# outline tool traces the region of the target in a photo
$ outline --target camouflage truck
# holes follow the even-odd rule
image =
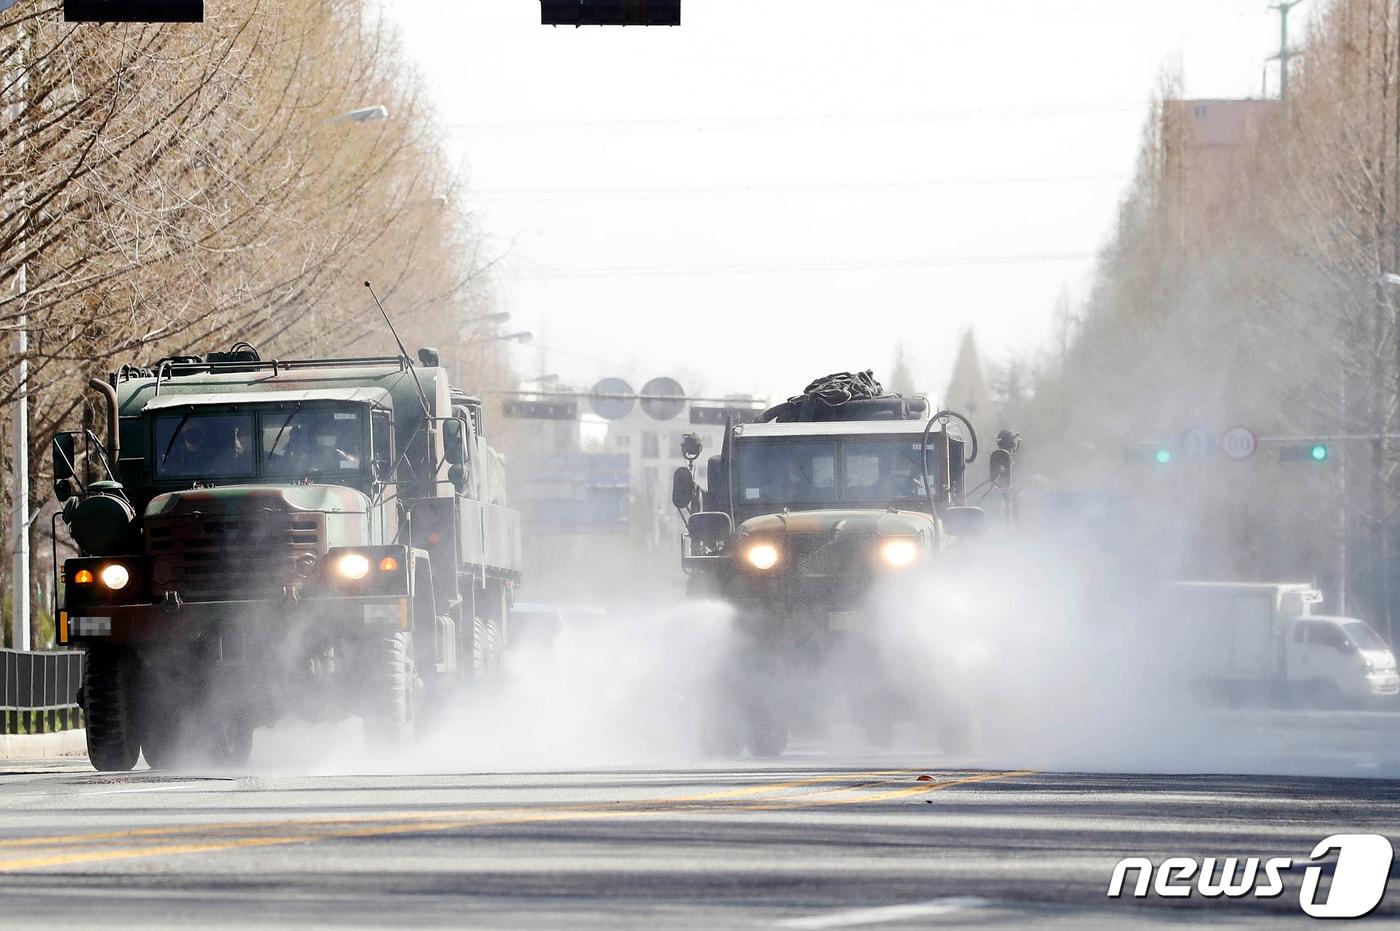
[[[57,639],[87,652],[82,693],[90,760],[99,770],[130,770],[142,752],[154,768],[195,759],[235,765],[248,757],[254,728],[290,715],[321,722],[361,715],[369,742],[392,746],[408,739],[419,716],[453,702],[466,684],[490,674],[504,644],[521,558],[519,516],[506,502],[502,458],[482,439],[481,403],[452,386],[433,349],[409,357],[266,360],[249,344],[225,352],[165,359],[150,367],[124,366],[107,379],[90,382],[96,409],[105,411],[105,437],[89,428],[54,439],[54,480],[61,516],[80,555],[62,563]]]
[[[790,706],[769,686],[834,663],[858,668],[871,651],[865,639],[872,591],[883,581],[936,565],[957,540],[981,533],[987,512],[968,503],[965,468],[977,458],[977,436],[966,417],[951,411],[930,412],[926,400],[888,393],[868,373],[831,375],[812,383],[804,393],[763,413],[756,422],[728,425],[722,451],[708,460],[704,486],[694,474],[701,449],[697,437],[687,437],[682,452],[691,463],[674,474],[673,501],[686,521],[682,560],[692,594],[723,599],[735,607],[742,646],[729,668],[722,693],[735,703],[724,715],[737,719],[716,746],[733,750],[741,743],[761,757],[781,753],[786,744]],[[991,459],[991,477],[981,485],[1010,513],[1013,435],[1004,432]],[[886,701],[877,672],[852,685],[855,700],[878,704]]]

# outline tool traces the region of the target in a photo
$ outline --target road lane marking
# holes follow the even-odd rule
[[[115,840],[263,827],[282,827],[291,824],[310,827],[349,824],[383,823],[387,820],[439,820],[445,818],[469,818],[480,815],[515,811],[526,814],[535,810],[526,808],[502,809],[461,809],[388,816],[373,814],[260,822],[219,822],[40,837],[0,840],[0,851],[9,848],[60,845],[105,840]],[[699,794],[648,800],[620,804],[680,806],[688,804],[740,798],[813,785],[859,780],[886,779],[925,772],[921,769],[862,771],[826,775]],[[573,806],[570,810],[592,809],[607,810],[619,804],[615,802],[601,802],[590,805]],[[105,793],[84,793],[81,797]]]
[[[991,904],[988,900],[975,897],[949,897],[929,901],[888,906],[846,910],[817,915],[785,919],[775,922],[777,927],[819,931],[825,929],[855,927],[921,918],[936,917],[970,909],[986,907]]]
[[[68,865],[170,855],[181,855],[331,840],[427,833],[475,827],[578,822],[698,812],[797,810],[870,803],[908,797],[956,786],[1029,775],[1030,771],[985,773],[880,792],[851,793],[869,783],[870,773],[821,778],[820,783],[865,776],[864,784],[795,796],[730,805],[697,804],[692,796],[547,810],[509,809],[418,813],[348,819],[292,819],[270,822],[241,822],[216,825],[186,825],[97,834],[18,839],[4,843],[9,847],[53,848],[104,840],[168,839],[181,835],[226,831],[291,830],[297,832],[194,840],[183,843],[154,843],[143,846],[110,846],[104,849],[57,851],[0,861],[0,873]],[[752,795],[755,788],[782,789],[811,784],[819,780],[804,780],[761,787],[748,787],[743,794]]]

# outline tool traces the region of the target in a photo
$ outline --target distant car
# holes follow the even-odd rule
[[[516,602],[512,607],[509,620],[509,631],[508,648],[514,648],[526,645],[549,645],[556,639],[563,628],[563,613],[557,606],[540,603]]]

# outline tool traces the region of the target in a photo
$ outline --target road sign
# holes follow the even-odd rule
[[[636,403],[636,393],[627,382],[619,378],[605,378],[595,384],[590,393],[590,405],[594,414],[606,420],[621,420],[631,413]]]
[[[579,416],[578,405],[575,401],[534,401],[508,400],[503,403],[503,412],[506,417],[526,419],[570,421],[577,420]]]
[[[699,406],[693,404],[690,408],[690,422],[694,425],[708,425],[723,426],[730,422],[739,423],[755,422],[762,411],[756,408]]]
[[[204,22],[204,0],[64,0],[64,22],[121,23],[159,23]]]
[[[682,0],[541,0],[542,23],[546,25],[605,25],[680,26]]]
[[[1258,450],[1258,439],[1256,434],[1249,428],[1242,426],[1234,426],[1225,433],[1221,441],[1221,448],[1227,457],[1234,460],[1242,460],[1250,458]]]
[[[642,410],[655,420],[670,420],[679,415],[686,407],[685,393],[683,387],[674,379],[667,377],[658,377],[650,380],[643,386],[641,404]]]
[[[1189,428],[1181,435],[1177,445],[1183,460],[1190,461],[1204,461],[1214,455],[1219,449],[1219,444],[1215,434],[1207,427],[1197,425]]]

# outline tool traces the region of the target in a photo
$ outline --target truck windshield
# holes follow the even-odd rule
[[[851,503],[865,504],[923,500],[925,495],[919,441],[906,438],[864,438],[838,441],[830,438],[766,440],[743,443],[738,458],[737,503],[800,506]]]
[[[1371,627],[1362,621],[1354,621],[1343,625],[1344,630],[1351,641],[1358,649],[1366,651],[1376,651],[1388,649],[1385,644]]]
[[[255,469],[254,436],[254,417],[250,414],[187,414],[181,415],[165,415],[156,418],[154,436],[155,467],[157,475],[164,478],[245,478],[253,476]]]
[[[174,413],[157,415],[154,422],[154,462],[157,478],[186,480],[251,480],[263,476],[283,477],[356,474],[361,471],[367,444],[365,419],[359,411],[295,407],[289,410],[272,410],[243,413]]]
[[[296,409],[289,412],[266,413],[262,417],[262,453],[264,474],[282,476],[321,474],[360,470],[365,445],[363,421],[356,412],[318,409]]]

